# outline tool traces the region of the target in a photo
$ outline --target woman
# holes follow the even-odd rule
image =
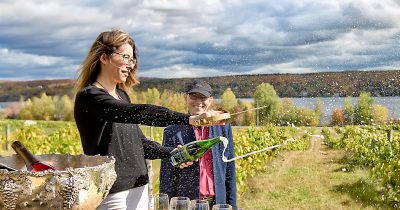
[[[203,115],[195,116],[190,116],[186,114],[175,112],[163,107],[144,104],[131,104],[127,93],[132,86],[138,84],[136,77],[138,66],[138,59],[137,50],[133,39],[124,31],[117,29],[100,33],[94,42],[81,66],[76,86],[76,96],[74,112],[76,123],[79,131],[84,152],[87,155],[103,155],[112,156],[116,159],[115,166],[117,178],[108,195],[98,209],[148,209],[148,177],[145,159],[165,158],[170,156],[171,147],[163,147],[157,143],[146,139],[137,124],[142,124],[156,126],[165,126],[173,124],[192,124],[204,117],[217,114],[213,111]]]

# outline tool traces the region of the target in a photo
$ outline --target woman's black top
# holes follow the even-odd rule
[[[77,93],[75,101],[74,113],[75,119],[80,135],[84,153],[87,155],[93,155],[112,156],[116,159],[115,168],[117,174],[117,178],[109,193],[114,193],[145,185],[148,181],[147,165],[144,159],[153,159],[169,157],[173,148],[169,147],[162,147],[159,143],[149,140],[145,137],[137,124],[141,124],[155,126],[166,126],[174,124],[189,124],[189,115],[172,111],[166,108],[158,106],[145,104],[131,104],[127,93],[120,89],[116,89],[121,100],[116,99],[103,89],[97,87],[93,85],[89,85]]]

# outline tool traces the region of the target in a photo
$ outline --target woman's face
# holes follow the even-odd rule
[[[134,66],[135,60],[132,60],[133,52],[133,48],[128,44],[124,44],[115,51],[115,52],[108,56],[108,62],[105,62],[105,64],[104,68],[105,72],[104,72],[113,82],[118,83],[124,83],[128,77]]]
[[[198,115],[207,112],[212,102],[212,97],[207,97],[199,93],[189,93],[191,94],[186,94],[186,101],[189,113],[192,115]]]

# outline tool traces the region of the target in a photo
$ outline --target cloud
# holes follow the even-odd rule
[[[340,0],[328,1],[306,0],[285,0],[275,1],[253,0],[243,1],[235,0],[227,2],[220,0],[191,1],[179,0],[107,0],[100,4],[96,1],[61,0],[45,1],[40,0],[18,1],[5,0],[0,3],[0,47],[3,58],[0,58],[0,79],[74,78],[78,68],[95,37],[101,32],[115,27],[122,28],[130,32],[138,45],[141,62],[140,75],[148,77],[195,77],[256,73],[280,73],[382,69],[395,69],[399,67],[400,5],[399,0]],[[15,56],[23,58],[19,63],[14,61]]]
[[[31,54],[24,53],[16,51],[11,51],[4,48],[0,48],[0,63],[2,64],[0,67],[0,78],[18,80],[20,79],[25,80],[30,80],[31,78],[44,79],[50,79],[54,77],[64,76],[60,78],[67,78],[71,75],[72,69],[76,70],[79,66],[74,66],[71,61],[63,57],[46,56]],[[9,66],[13,66],[12,70]],[[20,72],[27,72],[23,74]],[[31,68],[33,66],[36,68]]]
[[[194,66],[188,65],[181,65],[177,64],[179,65],[174,65],[166,67],[158,68],[153,69],[146,72],[146,76],[148,77],[169,78],[187,78],[211,76],[223,76],[224,74],[220,71],[216,69],[200,68]],[[141,76],[141,73],[139,73],[139,76]]]

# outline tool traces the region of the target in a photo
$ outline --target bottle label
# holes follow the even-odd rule
[[[180,150],[177,150],[172,154],[171,159],[172,165],[176,166],[176,165],[189,161],[190,158],[189,157],[187,152],[183,149],[178,149]]]

